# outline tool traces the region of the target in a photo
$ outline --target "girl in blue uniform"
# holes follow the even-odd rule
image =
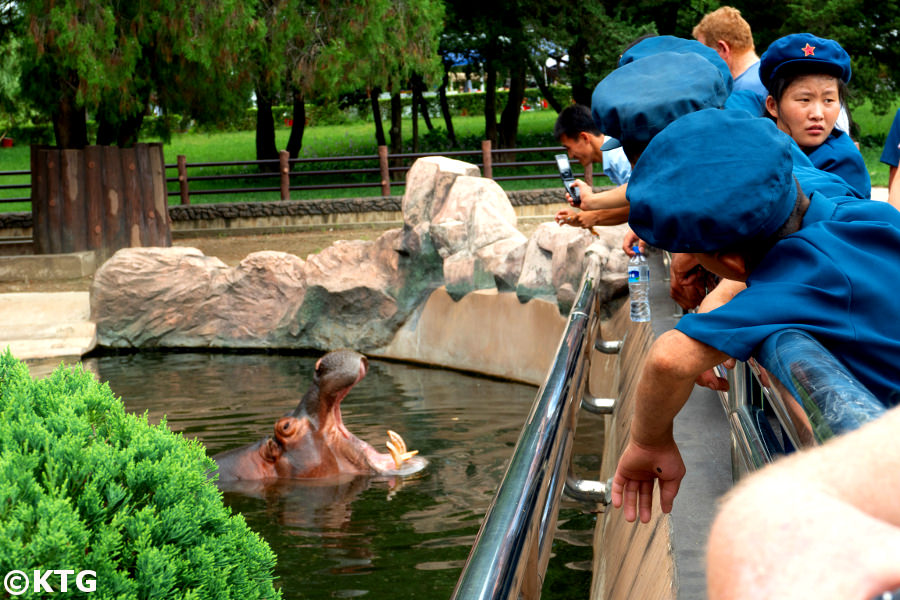
[[[834,126],[845,102],[847,86],[851,76],[850,57],[837,42],[807,33],[787,35],[775,41],[761,57],[760,77],[769,94],[766,100],[766,111],[775,121],[779,129],[791,136],[817,168],[840,176],[863,197],[869,198],[871,194],[871,181],[861,154],[849,136]]]

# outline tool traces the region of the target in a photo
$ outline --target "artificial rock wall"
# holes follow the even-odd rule
[[[97,271],[91,290],[91,307],[100,346],[119,348],[139,347],[308,349],[327,350],[345,346],[368,354],[441,364],[539,384],[555,350],[563,324],[578,289],[586,256],[597,253],[604,267],[604,300],[612,301],[626,291],[626,258],[619,246],[625,227],[605,228],[594,235],[585,230],[544,223],[527,239],[516,227],[516,215],[504,191],[492,180],[481,178],[477,166],[443,157],[418,159],[407,175],[406,192],[402,199],[403,227],[386,232],[375,241],[341,241],[305,259],[282,252],[256,252],[233,268],[192,248],[134,248],[120,250]],[[491,364],[490,355],[496,351],[526,355],[515,369]]]

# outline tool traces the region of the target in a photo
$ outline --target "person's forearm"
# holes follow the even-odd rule
[[[583,211],[580,218],[585,227],[618,225],[627,222],[629,211],[628,206],[624,207],[611,209],[589,210]]]
[[[612,209],[617,209],[628,206],[626,195],[627,183],[615,188],[589,194],[584,194],[581,200],[581,208],[585,210]]]
[[[708,293],[698,308],[698,312],[708,312],[728,302],[741,291],[747,288],[746,283],[727,279],[722,279],[716,287]]]
[[[650,349],[638,384],[634,415],[632,420],[631,433],[633,441],[646,446],[654,446],[671,441],[674,418],[686,402],[693,388],[695,380],[700,374],[728,358],[725,354],[707,345],[697,341],[676,330],[670,330],[659,337]]]

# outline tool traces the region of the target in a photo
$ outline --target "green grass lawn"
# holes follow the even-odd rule
[[[174,164],[178,155],[184,155],[189,163],[248,161],[255,160],[255,131],[206,133],[198,132],[176,133],[163,147],[167,164]],[[377,154],[373,123],[362,121],[348,124],[307,127],[300,158],[335,156],[364,156]],[[883,141],[893,119],[893,112],[877,116],[867,102],[853,110],[853,116],[860,128],[861,149],[874,186],[887,186],[888,167],[879,162]],[[556,117],[555,110],[525,112],[521,114],[518,147],[559,147],[551,134]],[[484,128],[484,118],[480,116],[456,116],[453,123],[458,140],[464,150],[479,150]],[[420,152],[442,153],[451,149],[445,134],[443,119],[433,119],[436,130],[430,134],[421,119],[419,124]],[[210,182],[191,181],[191,190],[249,187],[278,187],[278,177],[264,179],[247,177],[235,180]],[[516,174],[548,173],[548,180],[501,182],[506,190],[551,187],[558,183],[553,166],[515,168]],[[30,152],[26,145],[17,145],[11,148],[0,148],[0,171],[29,170]],[[305,191],[292,191],[292,198],[324,198],[380,195],[380,187]],[[193,196],[192,203],[227,202],[254,200],[278,200],[279,192]],[[210,167],[189,169],[189,178],[223,173],[240,174],[258,173],[255,167]],[[378,175],[316,177],[314,182],[378,181]],[[404,152],[412,152],[412,125],[409,119],[403,121]],[[295,170],[324,170],[349,167],[333,163],[322,163],[311,165],[298,165]],[[29,202],[0,203],[0,211],[30,211]],[[276,130],[276,144],[282,149],[286,144],[290,130],[281,124]],[[0,186],[29,182],[30,176],[0,176]],[[28,196],[28,190],[0,189],[0,198]],[[518,160],[552,160],[553,150],[544,155],[521,155]],[[352,167],[377,168],[377,161],[354,161]],[[495,176],[514,174],[511,169],[495,169]],[[474,163],[480,162],[480,155],[462,158]],[[179,203],[178,196],[171,196],[170,204]],[[166,176],[175,177],[175,169],[170,169]],[[170,183],[170,191],[177,191],[177,184]],[[402,185],[396,185],[396,194],[402,193]],[[159,139],[148,138],[141,141],[153,142]],[[291,185],[303,184],[299,179]]]

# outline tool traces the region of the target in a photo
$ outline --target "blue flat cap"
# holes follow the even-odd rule
[[[651,245],[674,252],[711,252],[735,248],[742,243],[772,235],[785,223],[795,204],[797,189],[792,173],[791,140],[777,129],[771,120],[752,116],[744,111],[710,109],[689,114],[674,122],[651,141],[636,164],[626,191],[630,204],[629,225],[637,235]]]
[[[708,61],[694,53],[661,52],[636,60],[614,70],[596,86],[592,96],[592,117],[599,130],[611,138],[604,143],[602,150],[608,150],[630,142],[647,142],[678,117],[701,109],[722,107],[729,94],[728,90],[718,70]]]
[[[618,66],[622,66],[639,59],[663,52],[688,53],[698,54],[714,65],[721,73],[729,94],[731,93],[733,86],[733,79],[728,65],[715,50],[695,40],[691,40],[665,35],[651,37],[641,41],[625,51],[619,59]],[[685,73],[684,76],[690,76],[690,73]]]
[[[845,83],[849,83],[851,76],[850,56],[836,41],[818,37],[809,33],[798,33],[785,36],[773,42],[763,54],[760,60],[759,76],[764,86],[771,91],[773,83],[779,75],[803,73],[823,73],[835,76]]]

